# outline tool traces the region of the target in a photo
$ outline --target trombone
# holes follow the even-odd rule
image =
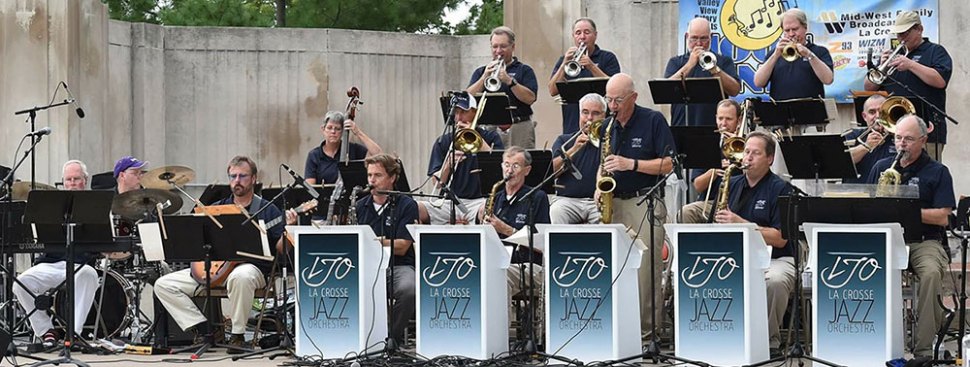
[[[886,60],[886,61],[878,65],[878,67],[870,68],[866,74],[867,80],[876,85],[880,85],[884,82],[886,78],[895,73],[897,67],[888,65],[898,56],[906,57],[908,53],[904,43],[900,43],[898,47],[894,50]],[[870,59],[871,57],[871,49],[870,51]]]
[[[476,154],[484,143],[483,139],[476,129],[478,121],[485,109],[485,106],[487,102],[487,96],[483,95],[482,97],[482,101],[478,107],[475,117],[469,128],[459,129],[455,134],[453,142],[454,148],[468,154]],[[473,98],[475,97],[469,94],[469,98]]]
[[[564,67],[564,71],[567,76],[572,77],[576,77],[580,74],[582,70],[582,66],[579,62],[582,55],[586,53],[587,47],[584,41],[574,55],[573,59],[565,63]]]
[[[847,142],[847,145],[852,146],[861,145],[871,152],[875,147],[870,147],[866,142],[868,134],[874,131],[876,126],[881,126],[886,133],[894,136],[896,129],[896,125],[899,119],[908,114],[916,114],[915,105],[905,97],[897,96],[893,96],[886,99],[880,107],[879,114],[873,123],[868,127],[853,141]]]
[[[493,92],[498,92],[501,88],[502,84],[499,78],[499,72],[505,68],[504,58],[499,57],[498,62],[493,72],[484,82],[484,87],[486,91]]]

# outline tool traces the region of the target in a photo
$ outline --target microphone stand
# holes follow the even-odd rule
[[[51,103],[45,106],[37,106],[27,109],[16,111],[14,115],[28,114],[27,122],[29,122],[31,132],[36,131],[36,120],[37,112],[46,110],[52,108],[66,105],[76,102],[72,99],[66,99],[61,102]],[[31,190],[36,189],[36,157],[31,153],[31,176]],[[31,135],[31,141],[32,147],[41,141],[39,136]]]
[[[938,114],[944,117],[943,125],[948,120],[957,125],[960,123],[946,113],[936,105],[930,102],[924,97],[914,92],[909,86],[895,78],[890,74],[886,73],[886,78],[898,85],[907,91],[913,97],[915,97],[922,101],[924,105],[928,106],[934,110]],[[937,151],[933,152],[939,157],[939,145],[933,145]]]

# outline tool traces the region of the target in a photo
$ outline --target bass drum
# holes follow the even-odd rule
[[[96,337],[109,339],[117,336],[131,325],[133,314],[134,288],[130,282],[118,273],[112,270],[107,271],[97,270],[99,278],[105,280],[103,297],[100,286],[96,292],[93,305],[85,321],[81,335],[88,340],[94,333],[96,319],[99,320],[99,326]],[[60,310],[66,310],[68,300],[63,289],[59,289],[54,298],[55,312],[62,316]],[[98,319],[99,300],[104,300],[100,309],[101,317]]]

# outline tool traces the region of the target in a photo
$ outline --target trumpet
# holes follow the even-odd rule
[[[785,46],[782,50],[782,58],[788,62],[792,62],[796,61],[799,57],[799,53],[795,44],[791,43]]]
[[[849,141],[850,146],[861,145],[871,152],[875,147],[869,146],[866,142],[868,135],[873,132],[876,126],[881,126],[884,132],[890,134],[895,134],[897,121],[907,114],[916,114],[915,106],[907,98],[899,96],[892,96],[882,103],[879,110],[879,114],[871,125],[856,138],[855,141]]]
[[[702,53],[698,62],[703,71],[708,71],[714,69],[717,65],[717,58],[714,53],[709,51],[704,51],[706,52]]]
[[[572,77],[576,77],[580,74],[582,70],[582,66],[579,62],[582,55],[586,53],[586,45],[584,41],[574,55],[573,59],[565,63],[564,67],[564,71],[567,76]]]
[[[908,51],[903,43],[900,44],[890,55],[885,61],[874,68],[869,69],[866,75],[868,81],[874,84],[881,85],[887,77],[895,73],[897,67],[888,65],[897,57],[900,56],[904,57],[908,55]]]
[[[493,92],[497,92],[502,88],[502,84],[499,78],[499,72],[505,68],[504,58],[500,58],[493,72],[484,82],[484,87],[486,91]]]

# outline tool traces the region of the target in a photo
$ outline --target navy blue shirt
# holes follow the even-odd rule
[[[612,76],[621,71],[620,65],[617,58],[614,53],[602,49],[598,46],[595,46],[595,50],[589,54],[590,61],[606,74]],[[578,103],[570,103],[561,106],[563,121],[563,134],[571,134],[577,132],[580,114],[580,107]],[[593,77],[593,74],[586,68],[582,68],[579,75],[572,77],[564,74],[564,78],[568,80]],[[553,69],[551,76],[554,76],[559,69],[563,62],[563,56],[560,56]]]
[[[931,159],[924,149],[915,163],[903,168],[899,165],[895,168],[901,175],[900,185],[916,185],[919,189],[919,198],[922,209],[937,208],[956,208],[952,177],[947,167],[938,162]],[[869,174],[867,183],[877,184],[881,173],[891,166],[895,157],[889,157],[876,162]],[[945,228],[935,225],[923,224],[923,239],[941,239]]]
[[[671,155],[677,151],[672,134],[665,118],[660,112],[636,105],[634,111],[624,129],[619,122],[613,123],[611,134],[611,143],[613,154],[628,158],[641,160],[640,165],[645,164],[644,160],[649,160]],[[660,177],[632,171],[623,171],[613,173],[616,184],[613,194],[628,194],[644,188],[653,186]],[[604,133],[609,124],[608,119],[601,128],[601,133]]]
[[[578,152],[571,157],[571,162],[582,175],[582,180],[576,180],[569,170],[562,174],[557,178],[556,183],[562,188],[557,188],[557,195],[566,197],[577,198],[592,198],[595,191],[596,176],[600,166],[600,149],[587,142]],[[575,145],[575,140],[571,142],[563,148],[563,144],[572,137],[572,134],[563,134],[556,139],[552,147],[552,152],[558,156],[562,156],[562,149],[569,150]]]
[[[338,168],[340,147],[337,148],[338,156],[334,157],[327,155],[322,149],[324,141],[318,146],[310,151],[307,157],[305,165],[305,178],[315,178],[317,184],[322,184],[326,183],[331,184],[336,182],[339,176],[339,170]],[[351,160],[358,160],[365,159],[368,151],[365,146],[355,143],[350,143],[349,156]]]
[[[943,46],[925,40],[914,50],[910,51],[907,57],[925,66],[932,68],[938,72],[948,85],[953,69],[952,59]],[[896,71],[891,77],[911,88],[916,94],[924,97],[931,103],[946,112],[946,89],[929,86],[911,71]],[[926,107],[921,117],[928,122],[934,123],[935,128],[928,138],[928,142],[946,143],[947,125],[945,118],[930,107]],[[887,77],[881,88],[893,95],[909,97],[915,105],[921,103],[913,94]]]
[[[466,155],[466,158],[460,163],[456,167],[450,178],[450,187],[452,191],[458,198],[471,199],[483,197],[482,193],[480,176],[472,176],[472,171],[479,168],[476,155]],[[441,169],[450,147],[452,143],[452,134],[443,134],[436,141],[432,149],[428,171],[429,176]],[[477,130],[484,141],[491,146],[493,150],[503,150],[504,146],[498,133],[477,128]]]
[[[512,62],[506,66],[506,73],[518,83],[529,89],[534,93],[537,93],[538,87],[536,76],[532,68],[528,65],[521,62],[514,56]],[[512,116],[521,118],[530,117],[533,113],[531,106],[517,99],[512,91],[510,86],[503,84],[499,91],[507,95],[512,106],[516,107],[512,112]],[[486,66],[481,66],[475,70],[468,85],[472,85],[481,78]]]
[[[497,193],[494,204],[494,212],[497,217],[510,226],[518,230],[522,229],[528,222],[528,208],[530,200],[526,200],[524,195],[533,189],[529,185],[523,185],[510,200],[504,188]],[[531,200],[532,208],[533,222],[537,224],[547,224],[551,223],[549,212],[549,200],[545,192],[538,189]],[[542,256],[538,252],[531,256],[528,247],[518,246],[512,256],[511,263],[523,263],[531,261],[537,264],[542,264]],[[503,240],[506,236],[499,234]]]
[[[779,206],[779,196],[788,196],[791,191],[789,184],[773,173],[769,172],[753,187],[749,187],[746,176],[735,176],[731,178],[728,206],[738,216],[761,227],[769,227],[782,230],[781,212]],[[783,248],[772,247],[772,259],[794,255],[793,250],[795,241],[789,239]]]
[[[245,208],[247,212],[251,214],[261,209],[263,206],[268,204],[267,208],[254,217],[258,220],[262,220],[266,223],[275,220],[284,216],[284,214],[276,205],[271,203],[257,195],[254,195],[252,200],[249,205]],[[282,219],[279,223],[267,229],[267,237],[270,251],[274,256],[276,253],[276,245],[282,236],[285,228],[286,221]],[[258,260],[247,261],[255,265],[265,273],[270,271],[270,263]],[[217,202],[212,205],[234,205],[234,197],[230,196]]]
[[[876,162],[884,158],[894,158],[897,152],[893,143],[892,138],[888,137],[884,142],[867,154],[855,165],[858,178],[848,179],[843,179],[843,183],[852,183],[863,184],[867,182],[869,174]],[[866,129],[855,129],[849,134],[845,136],[845,141],[854,141]]]
[[[709,184],[711,192],[709,197],[705,191],[698,192],[698,196],[697,200],[715,200],[717,193],[720,188],[722,181],[720,176],[715,175],[712,179],[712,182]],[[689,174],[690,176],[690,182],[694,182],[701,175],[708,171],[704,169],[691,169]],[[738,176],[743,174],[743,170],[735,169],[732,172],[732,177]]]
[[[371,226],[376,235],[388,238],[402,239],[414,241],[411,235],[405,226],[414,223],[418,220],[418,205],[411,197],[399,195],[392,197],[397,201],[391,214],[387,201],[379,214],[375,208],[372,195],[368,195],[360,200],[355,205],[359,224]],[[415,253],[412,245],[404,256],[394,255],[394,265],[415,265]]]
[[[778,101],[799,98],[825,98],[824,85],[815,73],[807,59],[801,56],[793,62],[788,62],[780,58],[776,61],[771,75],[769,79],[770,97]],[[810,43],[805,46],[832,71],[833,69],[833,61],[827,48]],[[774,52],[774,47],[767,52],[769,56]]]
[[[685,105],[681,104],[673,104],[671,108],[671,126],[716,126],[716,116],[717,103],[710,103],[708,104],[692,104],[688,107],[690,121],[686,121],[685,110]],[[729,76],[736,80],[740,83],[740,79],[738,74],[736,65],[730,57],[720,55],[715,53],[717,60],[717,67]],[[684,54],[669,59],[665,70],[664,77],[668,78],[682,68],[689,60],[690,54]],[[686,77],[690,78],[709,77],[715,76],[709,72],[703,70],[699,64],[690,71]]]

